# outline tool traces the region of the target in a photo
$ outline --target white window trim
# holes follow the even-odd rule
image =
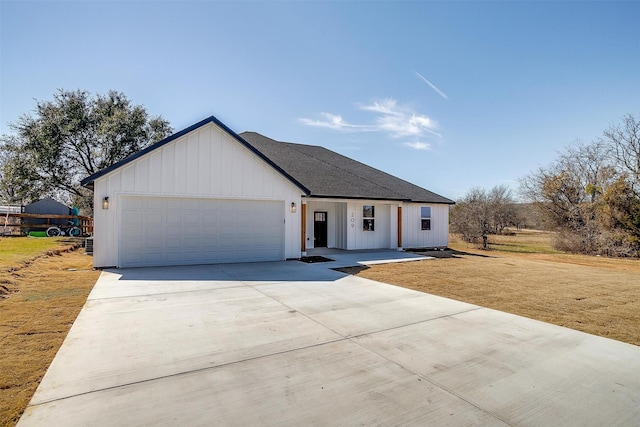
[[[374,232],[375,230],[375,205],[363,205],[363,229],[361,229],[365,232]],[[365,212],[366,208],[371,208],[371,210],[372,216],[365,216]],[[371,222],[371,229],[365,228],[365,224],[369,219]]]
[[[431,231],[432,229],[431,225],[432,223],[431,207],[429,206],[421,206],[420,209],[420,213],[421,213],[420,217],[420,221],[421,231]],[[429,216],[423,216],[422,212],[423,208],[429,208]],[[427,229],[423,228],[423,220],[428,220],[429,222],[429,228]]]

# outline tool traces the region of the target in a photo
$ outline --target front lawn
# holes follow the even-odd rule
[[[452,257],[425,261],[379,265],[360,271],[358,275],[371,279],[499,310],[634,344],[640,346],[640,259],[616,259],[560,253],[549,248],[550,237],[549,233],[525,232],[510,236],[490,237],[490,250],[484,251],[452,239],[451,247],[458,252]]]

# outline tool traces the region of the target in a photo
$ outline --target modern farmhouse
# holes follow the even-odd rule
[[[81,184],[94,190],[94,266],[128,267],[281,260],[301,257],[308,249],[324,247],[348,250],[413,247],[445,247],[448,243],[448,217],[451,200],[322,147],[275,141],[252,131],[236,134],[216,118],[211,116],[83,180]]]

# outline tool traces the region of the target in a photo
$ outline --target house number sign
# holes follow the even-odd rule
[[[355,212],[351,212],[350,225],[353,228],[355,228]]]

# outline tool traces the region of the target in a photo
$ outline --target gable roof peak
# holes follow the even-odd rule
[[[108,167],[101,170],[86,178],[81,181],[81,185],[91,189],[95,180],[151,152],[160,148],[165,145],[174,141],[181,137],[206,125],[212,123],[220,128],[239,143],[244,146],[272,167],[306,194],[310,193],[308,189],[276,164],[246,141],[214,116],[212,115],[207,118],[200,121],[153,144]]]

